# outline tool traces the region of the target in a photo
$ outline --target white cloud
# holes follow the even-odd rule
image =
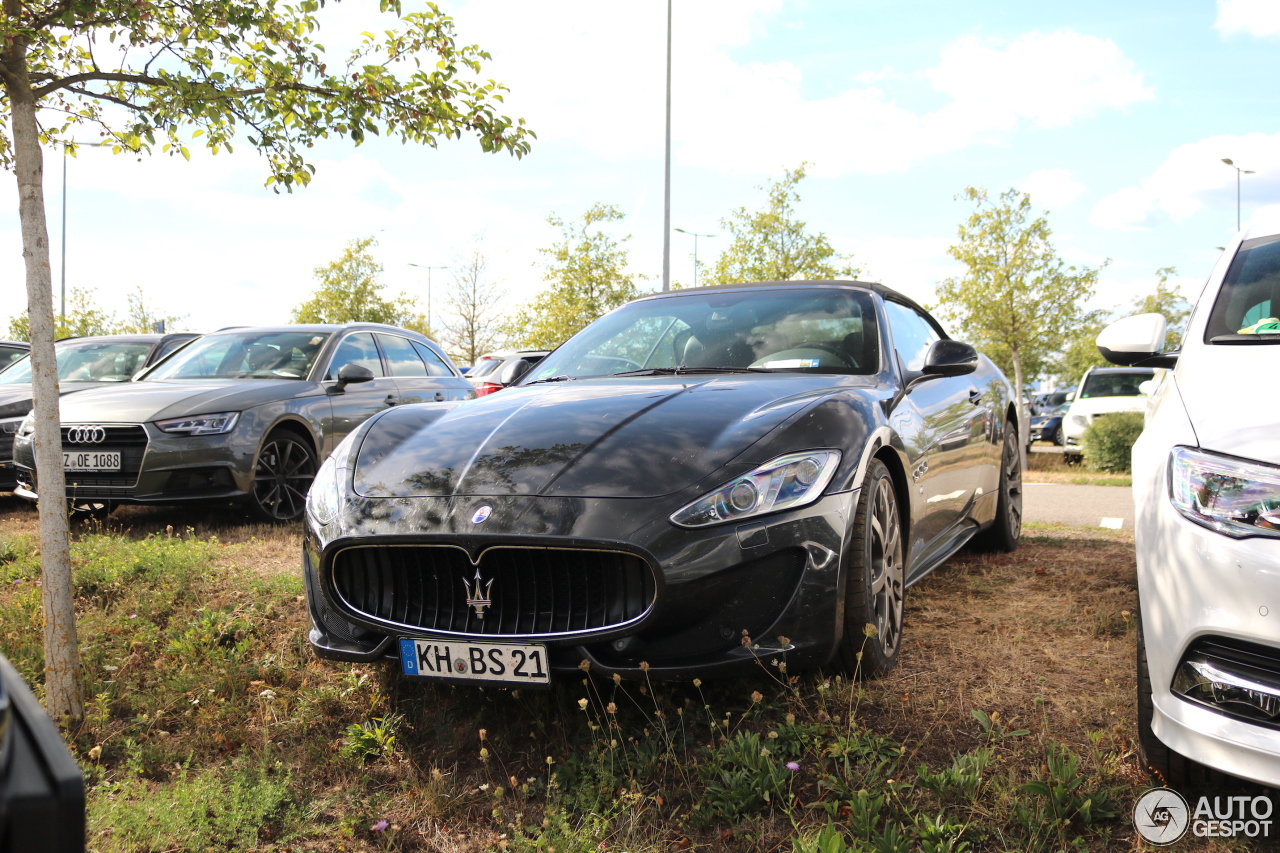
[[[1272,0],[1217,0],[1217,18],[1214,25],[1221,35],[1228,36],[1242,33],[1264,38],[1280,36],[1280,5]]]
[[[1280,134],[1255,133],[1242,136],[1217,136],[1182,145],[1172,151],[1163,163],[1136,186],[1126,187],[1105,198],[1094,207],[1089,222],[1099,227],[1127,230],[1150,228],[1164,218],[1181,221],[1208,207],[1233,210],[1236,204],[1237,172],[1222,161],[1223,157],[1233,159],[1235,165],[1256,174],[1241,176],[1241,205],[1246,220],[1264,191],[1274,197],[1274,187],[1280,179]]]
[[[1017,189],[1030,195],[1034,204],[1041,208],[1058,209],[1079,198],[1085,191],[1085,186],[1073,178],[1070,170],[1063,168],[1052,168],[1034,171]]]

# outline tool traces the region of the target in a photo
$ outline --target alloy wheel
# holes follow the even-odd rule
[[[259,453],[253,484],[253,496],[258,511],[271,520],[286,521],[300,517],[304,509],[306,494],[316,474],[317,468],[314,454],[307,445],[293,437],[281,435],[270,438]]]
[[[901,638],[904,590],[904,566],[900,524],[896,500],[889,477],[884,477],[877,482],[869,522],[871,537],[871,590],[875,622],[879,639],[886,657],[891,657],[896,651]]]

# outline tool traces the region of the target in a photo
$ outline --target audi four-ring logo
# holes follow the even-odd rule
[[[106,437],[106,431],[104,427],[100,426],[80,426],[68,428],[66,440],[70,443],[91,444],[95,444],[103,442]]]

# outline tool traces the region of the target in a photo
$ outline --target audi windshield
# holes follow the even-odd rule
[[[281,331],[277,332],[252,332],[208,335],[179,351],[143,377],[144,381],[270,378],[303,379],[308,376],[319,352],[329,335],[322,332]]]

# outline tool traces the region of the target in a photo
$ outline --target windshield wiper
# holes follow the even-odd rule
[[[572,377],[563,374],[532,381],[526,384],[526,387],[536,384],[569,381],[573,381],[577,379],[577,377]]]
[[[662,368],[646,368],[618,373],[609,375],[614,377],[623,376],[655,376],[701,374],[732,374],[749,372],[772,373],[773,369],[760,367],[699,366],[681,366]]]
[[[1267,344],[1280,342],[1280,333],[1269,332],[1267,333],[1243,334],[1229,334],[1212,337],[1209,342],[1213,344]]]

